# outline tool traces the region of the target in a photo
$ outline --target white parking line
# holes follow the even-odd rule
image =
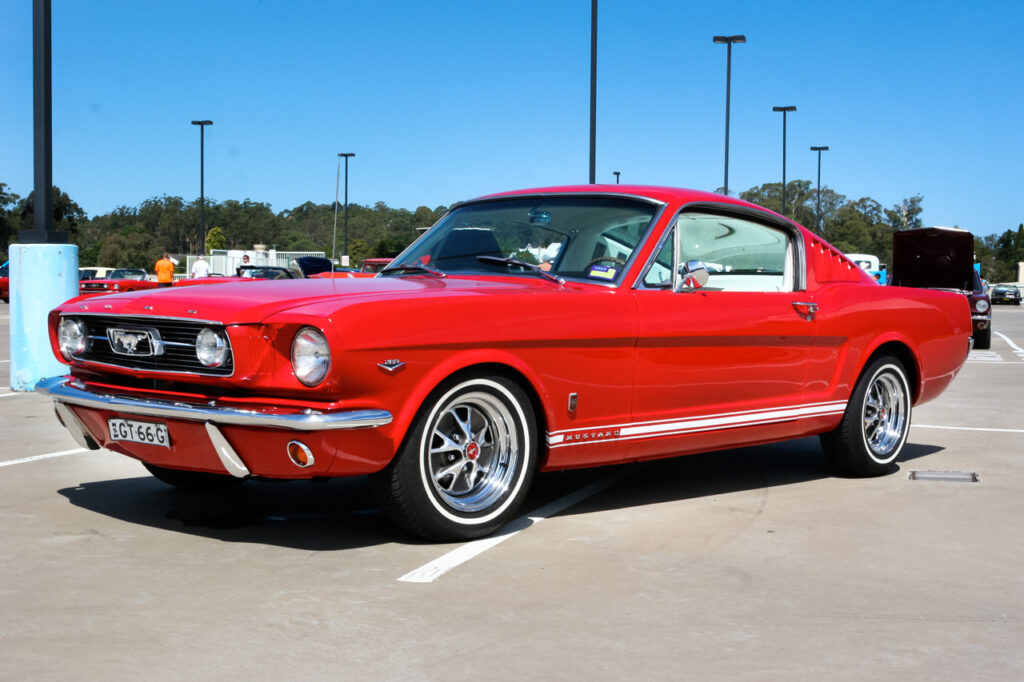
[[[1016,355],[1024,357],[1024,350],[1018,346],[1008,337],[1004,334],[997,331],[993,332],[1005,341],[1012,349]]]
[[[0,467],[4,467],[41,460],[66,456],[85,452],[89,452],[89,450],[81,448],[68,450],[40,455],[0,462]]]
[[[1000,363],[1004,362],[1003,358],[995,351],[971,351],[968,357],[967,364],[981,363]]]
[[[943,426],[939,425],[912,424],[911,427],[949,430],[988,432],[1011,433],[1024,433],[1024,429],[1008,429],[992,428],[970,427]]]
[[[26,392],[12,392],[8,393],[0,393],[0,398],[15,396],[22,395],[27,395],[30,393]]]
[[[493,536],[470,542],[402,576],[398,580],[403,582],[426,583],[432,582],[451,570],[510,538],[529,527],[553,515],[614,484],[626,476],[628,470],[624,467],[596,481],[509,523],[504,530]]]

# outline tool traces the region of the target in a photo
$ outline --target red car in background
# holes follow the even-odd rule
[[[870,477],[892,471],[908,437],[912,407],[934,399],[950,384],[968,356],[972,320],[963,294],[881,285],[816,234],[764,208],[722,195],[670,188],[618,185],[580,185],[497,194],[459,204],[376,277],[285,280],[110,295],[99,306],[83,299],[65,303],[49,314],[54,355],[70,366],[68,375],[42,381],[37,390],[54,398],[57,415],[83,448],[104,447],[137,459],[158,479],[181,488],[216,488],[251,478],[298,479],[366,475],[385,512],[410,532],[437,540],[465,539],[490,534],[515,515],[538,471],[615,464],[820,435],[825,457],[840,474]]]
[[[101,279],[80,279],[79,284],[79,296],[88,296],[126,292],[158,288],[158,282],[148,279],[148,273],[144,269],[125,268],[113,269]]]
[[[380,272],[386,268],[393,260],[392,258],[365,258],[359,271],[361,273],[366,273],[375,274]]]
[[[5,303],[9,303],[10,296],[9,265],[6,263],[0,266],[0,299]]]

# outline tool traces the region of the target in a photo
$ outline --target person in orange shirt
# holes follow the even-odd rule
[[[169,254],[164,252],[161,259],[158,260],[155,265],[155,270],[157,277],[158,287],[171,287],[173,282],[174,264],[169,258]]]

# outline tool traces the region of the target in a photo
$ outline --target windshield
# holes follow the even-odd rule
[[[107,279],[113,280],[122,279],[141,280],[146,277],[146,272],[143,270],[131,270],[119,269],[111,272],[107,275]]]
[[[530,269],[493,261],[482,262],[476,257],[513,258],[558,276],[600,282],[618,282],[629,260],[647,232],[660,205],[630,198],[601,196],[533,196],[476,203],[457,208],[388,266],[425,266],[443,273],[477,273],[538,275]],[[395,274],[416,274],[416,270],[396,269]]]

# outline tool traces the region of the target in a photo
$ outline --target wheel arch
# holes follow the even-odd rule
[[[907,374],[907,380],[912,392],[912,404],[916,403],[921,391],[921,385],[920,380],[921,374],[918,357],[908,345],[902,341],[893,339],[883,342],[872,351],[865,359],[858,371],[858,378],[876,358],[887,355],[894,357],[900,361]]]
[[[414,426],[425,410],[429,409],[431,397],[438,394],[449,387],[471,377],[501,377],[516,384],[527,396],[534,414],[538,439],[537,456],[537,466],[542,466],[548,455],[545,436],[549,418],[538,383],[517,363],[481,359],[473,362],[466,362],[453,366],[438,367],[436,371],[421,381],[406,403],[407,407],[399,416],[397,420],[400,430],[400,437],[395,439],[396,453],[401,451],[406,445]]]

